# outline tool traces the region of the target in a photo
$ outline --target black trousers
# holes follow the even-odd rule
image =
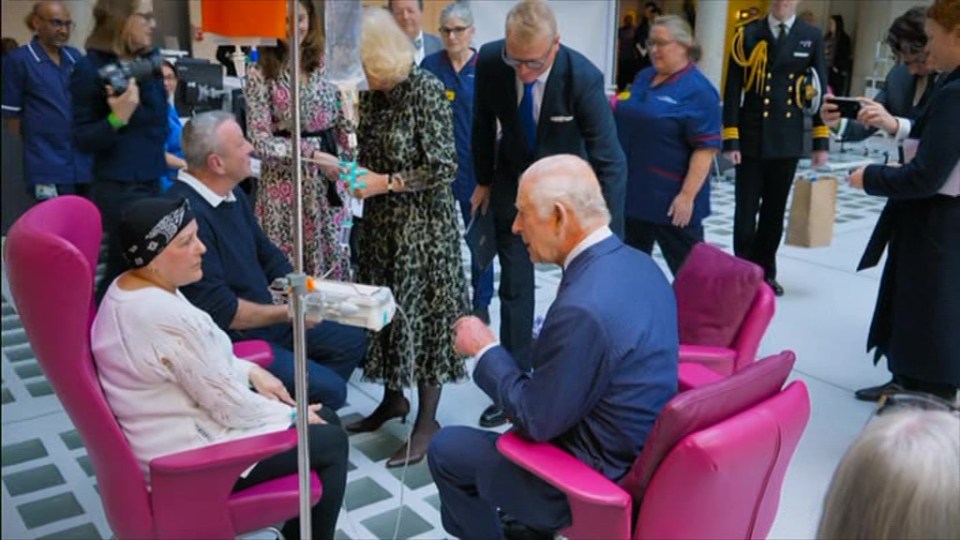
[[[776,255],[783,233],[783,226],[786,203],[797,167],[798,159],[761,159],[744,157],[736,169],[734,232],[734,252],[738,257],[755,262],[763,268],[767,279],[776,279]]]
[[[309,456],[311,469],[317,472],[322,484],[322,496],[311,512],[312,537],[316,539],[334,539],[338,514],[344,498],[348,461],[349,445],[346,433],[340,425],[340,421],[335,412],[325,407],[320,410],[320,416],[329,423],[325,425],[315,424],[309,426]],[[247,477],[239,479],[232,490],[236,492],[261,483],[298,472],[298,456],[296,447],[262,460],[256,465]],[[299,521],[298,517],[286,522],[282,530],[284,537],[289,540],[300,538]]]
[[[503,189],[498,190],[499,186],[495,186],[491,191],[491,207],[494,217],[497,248],[497,254],[501,267],[499,294],[501,304],[500,343],[511,353],[521,370],[528,371],[532,368],[531,348],[535,302],[535,289],[534,270],[529,253],[520,236],[513,233],[511,229],[516,213],[514,205],[515,194]]]
[[[93,200],[100,211],[103,223],[103,231],[107,238],[106,268],[102,280],[97,287],[96,300],[98,304],[114,279],[129,267],[122,254],[122,248],[119,235],[119,226],[123,212],[129,204],[137,200],[150,197],[156,197],[160,195],[159,179],[137,182],[129,181],[119,181],[96,179],[93,184]]]
[[[669,224],[659,224],[627,217],[625,221],[625,243],[648,254],[652,254],[654,243],[658,243],[671,272],[675,276],[695,244],[703,241],[704,233],[702,225],[679,227]]]

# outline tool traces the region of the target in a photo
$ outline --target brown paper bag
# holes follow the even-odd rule
[[[800,247],[817,247],[828,246],[832,241],[835,215],[838,184],[838,178],[830,176],[820,176],[813,180],[806,178],[800,178],[796,180],[790,209],[787,235],[785,244]]]

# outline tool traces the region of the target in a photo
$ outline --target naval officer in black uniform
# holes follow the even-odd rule
[[[736,205],[734,222],[734,250],[736,255],[759,264],[764,270],[766,280],[779,297],[784,291],[776,280],[776,253],[782,237],[785,206],[799,158],[803,154],[804,108],[819,102],[819,81],[826,81],[826,64],[822,34],[819,30],[796,17],[797,0],[773,0],[769,14],[740,26],[736,32],[728,66],[723,105],[723,155],[736,165]],[[812,166],[826,164],[829,130],[818,114],[814,114]]]

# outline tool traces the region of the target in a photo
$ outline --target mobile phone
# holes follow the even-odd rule
[[[837,106],[842,118],[856,119],[861,107],[861,103],[858,98],[846,97],[841,97],[831,96],[826,98],[826,101]]]

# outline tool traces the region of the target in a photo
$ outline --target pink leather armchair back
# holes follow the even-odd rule
[[[104,397],[95,369],[90,347],[90,330],[93,314],[93,285],[102,232],[99,212],[91,202],[79,197],[63,196],[35,206],[22,216],[10,229],[5,247],[5,258],[11,290],[28,338],[45,375],[78,431],[97,473],[98,487],[111,527],[118,538],[146,538],[155,536],[148,492],[143,475]]]
[[[639,511],[633,537],[637,539],[644,538],[757,539],[766,538],[775,519],[785,472],[809,418],[809,395],[803,382],[794,382],[779,394],[725,421],[687,436],[670,452],[654,473]]]
[[[693,249],[678,273],[673,285],[677,297],[681,362],[698,362],[723,375],[728,375],[755,361],[761,340],[774,315],[775,297],[772,290],[764,283],[762,269],[753,263],[740,259],[706,243],[699,243]]]

